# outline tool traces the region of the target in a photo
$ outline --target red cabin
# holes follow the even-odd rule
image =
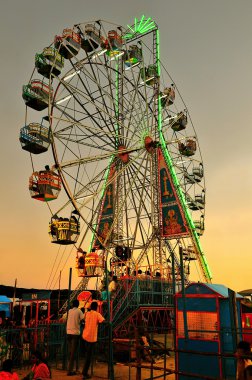
[[[83,252],[80,248],[77,252],[76,261],[76,266],[78,277],[94,277],[101,276],[103,272],[104,264],[104,259],[103,254],[99,254],[94,248],[90,253]]]
[[[41,171],[33,173],[29,179],[29,190],[32,198],[38,200],[46,202],[56,199],[61,189],[61,180],[58,174],[57,174],[51,170],[46,165],[46,170]]]
[[[120,35],[114,30],[112,30],[108,32],[108,36],[101,44],[102,48],[104,48],[108,50],[107,54],[112,56],[116,53],[113,53],[113,51],[117,51],[115,52],[121,51],[122,47],[122,39]]]
[[[63,30],[62,36],[55,36],[54,44],[56,48],[57,48],[59,52],[64,58],[69,59],[78,54],[79,51],[81,47],[81,36],[72,29],[68,28],[67,28]]]
[[[108,32],[108,37],[109,47],[113,49],[111,50],[120,50],[122,47],[122,39],[120,35],[114,30],[112,30]]]

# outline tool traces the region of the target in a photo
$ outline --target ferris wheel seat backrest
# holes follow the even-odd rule
[[[90,42],[90,38],[91,39],[91,43],[95,49],[101,44],[103,38],[101,35],[100,31],[94,26],[96,25],[90,24],[86,24],[85,27],[85,33],[88,37]]]

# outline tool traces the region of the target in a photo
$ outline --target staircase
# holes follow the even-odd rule
[[[137,278],[129,280],[119,280],[117,290],[111,303],[110,313],[111,311],[110,319],[112,323],[113,332],[117,330],[135,315],[141,310],[162,310],[164,311],[173,308],[173,303],[172,284],[167,281],[161,280],[143,280]],[[108,318],[107,310],[103,317]]]
[[[70,303],[75,299],[76,299],[79,293],[85,290],[86,290],[88,282],[89,282],[89,278],[83,278],[82,280],[71,294],[70,296],[69,303]],[[59,316],[61,316],[67,312],[68,304],[68,299],[63,305],[59,311]]]

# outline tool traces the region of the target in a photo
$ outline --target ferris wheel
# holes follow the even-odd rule
[[[55,37],[53,42],[35,56],[35,68],[28,84],[23,86],[23,97],[27,108],[25,125],[20,132],[20,141],[23,149],[31,153],[34,172],[30,178],[29,189],[33,198],[47,202],[53,200],[50,204],[50,209],[54,208],[49,225],[49,233],[53,243],[66,245],[75,244],[78,249],[94,253],[86,258],[93,264],[95,256],[96,269],[104,270],[104,258],[117,267],[128,265],[133,270],[143,265],[161,271],[165,275],[181,282],[181,268],[186,279],[191,280],[190,273],[207,282],[211,281],[211,274],[200,243],[200,237],[204,231],[205,207],[205,192],[204,169],[198,139],[187,108],[173,80],[160,61],[159,31],[155,21],[144,16],[125,28],[102,20],[79,24],[64,30],[62,35]],[[79,270],[79,277],[86,276]],[[35,163],[41,167],[35,171]],[[51,166],[43,169],[43,163]]]

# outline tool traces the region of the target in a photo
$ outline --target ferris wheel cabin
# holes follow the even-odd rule
[[[195,195],[194,199],[190,197],[188,197],[187,201],[188,207],[192,210],[200,210],[204,209],[205,205],[205,193],[203,190],[201,194],[199,194]]]
[[[105,43],[106,43],[106,47],[110,50],[114,50],[119,51],[122,49],[122,39],[121,37],[116,30],[110,30],[108,33],[108,37]]]
[[[58,76],[61,72],[61,71],[64,66],[64,57],[60,55],[58,51],[52,47],[46,47],[48,48],[44,48],[42,53],[40,54],[37,53],[35,57],[35,65],[39,74],[43,75],[44,77],[49,78],[51,74],[55,76]]]
[[[80,225],[78,220],[75,215],[72,214],[70,218],[65,218],[54,216],[49,224],[49,234],[51,237],[51,242],[57,244],[65,245],[74,244],[77,242],[80,232]]]
[[[130,67],[138,65],[142,60],[142,49],[136,45],[130,45],[127,52],[126,51],[125,60],[125,65],[126,67]]]
[[[170,87],[166,87],[160,95],[161,95],[161,106],[164,108],[173,104],[175,100],[175,93],[174,86],[173,83]]]
[[[192,245],[188,245],[187,247],[182,249],[182,252],[183,260],[192,261],[196,260],[197,259],[196,256],[194,247]]]
[[[46,167],[46,170],[35,172],[30,176],[29,181],[29,188],[30,194],[32,198],[41,201],[48,202],[53,200],[57,198],[61,189],[61,180],[59,175],[49,169],[49,167]]]
[[[196,143],[197,142],[193,139],[191,138],[186,140],[185,144],[181,142],[178,143],[179,150],[182,155],[187,156],[191,156],[195,154],[197,148]]]
[[[183,112],[181,112],[177,114],[176,118],[172,118],[169,122],[170,125],[172,129],[176,132],[180,131],[185,129],[187,124],[187,117],[185,113]]]
[[[202,179],[204,175],[204,172],[202,163],[200,163],[198,167],[195,167],[193,168],[191,173],[185,173],[185,178],[187,183],[189,183],[194,184],[192,183],[197,183],[201,182]]]
[[[205,217],[201,216],[200,220],[198,220],[194,221],[195,228],[198,235],[201,236],[203,235],[205,229],[204,222],[204,218]]]
[[[22,148],[22,149],[34,154],[39,154],[47,151],[51,141],[50,131],[49,128],[43,125],[43,118],[41,123],[31,123],[21,128],[20,132],[20,136],[19,138]]]
[[[23,91],[22,96],[27,106],[34,109],[35,110],[40,111],[45,109],[48,107],[49,99],[52,98],[53,92],[52,87],[40,80],[34,79],[28,84],[23,86]]]
[[[156,80],[158,72],[157,70],[157,66],[152,64],[147,67],[144,67],[140,69],[140,73],[142,80],[147,84],[145,85],[153,86]]]
[[[92,51],[97,49],[104,41],[104,39],[101,35],[100,30],[97,28],[92,24],[86,24],[85,27],[85,34],[84,38],[82,38],[81,42],[81,46],[87,53],[92,52]]]
[[[59,54],[65,58],[65,59],[69,59],[78,54],[79,51],[81,47],[81,38],[80,34],[75,32],[72,28],[67,28],[63,30],[62,36],[55,36],[54,45],[56,49],[58,49]]]
[[[126,246],[127,247],[121,246],[116,246],[115,248],[115,252],[116,258],[113,260],[114,262],[119,261],[123,263],[124,263],[131,259],[131,256],[132,252],[130,248]]]
[[[98,277],[103,275],[105,266],[104,261],[104,255],[102,250],[99,254],[98,250],[94,249],[91,252],[87,253],[80,249],[77,251],[76,262],[76,268],[78,276],[79,277]]]

